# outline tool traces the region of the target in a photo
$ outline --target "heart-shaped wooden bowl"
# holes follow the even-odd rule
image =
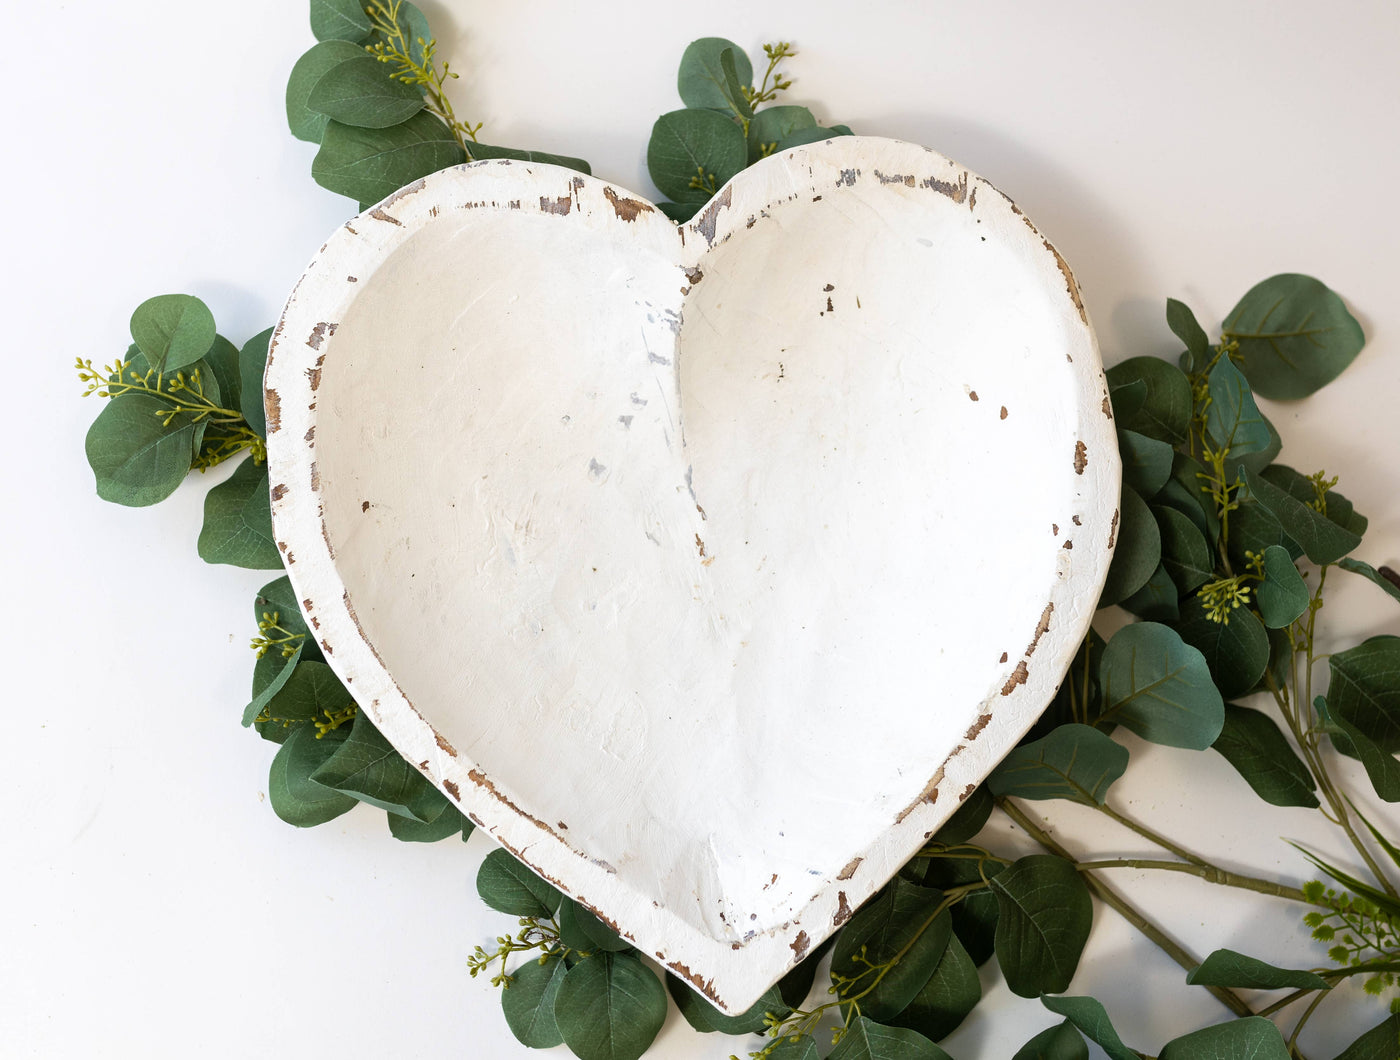
[[[692,222],[678,228],[646,201],[604,182],[548,165],[493,160],[444,171],[408,187],[337,230],[300,279],[274,335],[266,385],[274,527],[294,588],[327,659],[386,738],[505,847],[725,1009],[741,1011],[882,885],[1026,731],[1052,695],[1090,620],[1113,547],[1120,467],[1095,340],[1067,265],[1013,203],[975,175],[921,146],[853,136],[780,153],[734,177]]]

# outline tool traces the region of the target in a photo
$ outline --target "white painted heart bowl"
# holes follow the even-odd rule
[[[1069,268],[1014,204],[982,179],[922,146],[846,136],[769,157],[732,179],[691,223],[677,227],[646,201],[606,182],[548,165],[491,160],[439,172],[340,227],[305,271],[274,334],[266,381],[274,528],[290,577],[329,663],[386,738],[497,841],[726,1010],[743,1010],[894,873],[1027,730],[1053,694],[1091,618],[1116,535],[1119,461],[1097,347]]]

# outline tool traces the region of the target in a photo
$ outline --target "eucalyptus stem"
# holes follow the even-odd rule
[[[1331,991],[1319,991],[1304,1011],[1300,1017],[1287,1041],[1287,1048],[1292,1056],[1299,1056],[1296,1047],[1297,1040],[1305,1024],[1324,1000],[1330,995]]]
[[[1091,872],[1085,872],[1083,877],[1092,892],[1183,968],[1190,972],[1202,963],[1183,947],[1168,936],[1100,878]],[[996,796],[995,801],[997,806],[1046,850],[1078,866],[1078,859],[1056,841],[1006,796]],[[1253,1015],[1253,1011],[1245,1001],[1226,987],[1207,986],[1207,990],[1239,1017]]]
[[[1180,862],[1148,859],[1112,859],[1097,861],[1080,861],[1075,866],[1081,871],[1121,868],[1163,870],[1189,874],[1213,884],[1232,887],[1299,902],[1306,902],[1306,896],[1301,889],[1267,880],[1234,873],[1209,864],[1184,864]]]
[[[1194,854],[1146,826],[1132,820],[1104,803],[1098,805],[1097,809],[1116,822],[1187,862],[1201,867],[1212,868],[1211,864],[1199,856]]]

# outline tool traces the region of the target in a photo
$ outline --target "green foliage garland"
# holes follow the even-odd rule
[[[1301,399],[1336,377],[1362,349],[1362,331],[1338,295],[1314,278],[1286,273],[1253,286],[1226,318],[1215,344],[1181,301],[1167,300],[1166,322],[1185,348],[1178,364],[1137,356],[1107,370],[1124,469],[1117,547],[1100,606],[1118,605],[1139,618],[1107,640],[1091,629],[1045,716],[927,845],[834,936],[741,1015],[724,1015],[673,975],[659,976],[627,942],[500,849],[486,856],[476,882],[482,900],[519,924],[468,959],[470,974],[491,973],[511,1032],[527,1047],[567,1046],[581,1060],[633,1060],[648,1049],[666,1017],[668,993],[696,1032],[753,1036],[751,1058],[817,1060],[822,1019],[835,1017],[829,1060],[937,1060],[948,1056],[938,1045],[980,1002],[979,966],[994,955],[1010,990],[1066,1018],[1025,1044],[1015,1057],[1086,1058],[1086,1039],[1117,1060],[1146,1056],[1123,1044],[1099,1001],[1068,995],[1100,898],[1165,950],[1239,1017],[1165,1042],[1160,1060],[1243,1056],[1303,1060],[1300,1032],[1339,981],[1360,975],[1369,994],[1390,995],[1392,1014],[1361,1035],[1337,1060],[1383,1060],[1400,1056],[1400,846],[1359,811],[1330,770],[1338,754],[1359,760],[1379,799],[1400,802],[1400,637],[1380,636],[1329,656],[1329,693],[1314,695],[1315,625],[1332,568],[1360,575],[1400,602],[1400,575],[1353,557],[1368,524],[1328,476],[1276,463],[1282,441],[1253,398]],[[280,571],[271,529],[261,384],[271,330],[237,348],[217,333],[212,312],[196,298],[175,294],[152,297],[132,313],[130,350],[101,370],[80,358],[79,379],[106,403],[85,440],[99,497],[137,507],[167,498],[189,474],[243,456],[232,476],[208,492],[198,551],[208,562]],[[368,204],[437,169],[472,159],[510,157],[589,169],[583,160],[478,142],[480,127],[458,119],[445,89],[452,78],[421,11],[404,0],[310,0],[314,46],[292,67],[285,100],[290,132],[319,145],[311,175],[324,187]],[[310,636],[284,575],[257,594],[254,681],[242,721],[275,745],[268,786],[274,813],[299,828],[326,823],[363,801],[384,811],[394,838],[414,843],[470,836],[473,825],[364,718]],[[1326,879],[1301,888],[1224,870],[1118,810],[1109,798],[1130,757],[1111,734],[1120,725],[1151,742],[1218,753],[1266,803],[1323,813],[1367,865],[1365,880],[1308,854]],[[768,105],[790,85],[779,64],[795,55],[789,43],[765,44],[766,70],[756,84],[749,56],[727,39],[703,38],[685,48],[676,83],[684,107],[658,117],[647,148],[648,167],[671,219],[686,221],[734,174],[773,152],[851,131],[822,125],[807,107]],[[1100,880],[1095,870],[1118,867],[1171,871],[1304,904],[1304,922],[1333,965],[1289,970],[1225,949],[1196,961]],[[1163,858],[1095,860],[1070,854],[1020,804],[1056,800],[1093,808],[1162,850]],[[975,841],[995,808],[1023,827],[1045,852],[1012,860]],[[1256,1012],[1233,990],[1290,991]],[[830,953],[826,1001],[810,1001],[818,963]],[[1273,701],[1269,711],[1230,702],[1254,694]]]

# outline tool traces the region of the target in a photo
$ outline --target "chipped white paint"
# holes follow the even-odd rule
[[[1011,202],[979,178],[921,146],[847,137],[774,156],[736,177],[695,221],[679,229],[631,193],[550,165],[492,161],[440,172],[337,230],[304,274],[275,333],[266,381],[275,531],[294,585],[331,665],[391,741],[499,841],[724,1007],[741,1011],[881,885],[1025,731],[1051,696],[1092,615],[1116,528],[1119,464],[1096,345],[1067,267]]]

